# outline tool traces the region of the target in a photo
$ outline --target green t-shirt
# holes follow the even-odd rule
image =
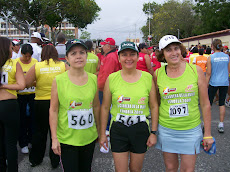
[[[93,102],[97,89],[97,77],[93,74],[88,73],[88,81],[85,85],[81,86],[76,85],[70,81],[67,71],[57,76],[56,77],[59,105],[58,120],[57,133],[57,137],[60,143],[76,146],[83,146],[88,144],[95,140],[98,136],[95,122],[93,114]]]
[[[167,76],[165,70],[165,66],[160,68],[156,71],[157,79],[157,83],[159,90],[161,101],[159,109],[159,124],[167,128],[178,130],[186,130],[194,128],[201,123],[200,117],[200,113],[198,105],[198,76],[197,72],[196,65],[193,65],[186,63],[186,67],[184,73],[180,76],[176,78],[171,78]]]
[[[121,71],[119,71],[109,75],[109,86],[112,96],[112,105],[111,112],[112,116],[111,125],[113,121],[117,121],[121,122],[125,125],[129,125],[133,123],[141,122],[143,118],[147,123],[149,123],[147,118],[145,117],[149,116],[149,94],[151,90],[152,84],[152,75],[146,72],[142,71],[142,73],[141,77],[137,82],[131,83],[124,81],[121,76]]]
[[[85,70],[86,71],[90,73],[91,73],[95,74],[96,72],[96,71],[98,64],[98,57],[92,53],[89,53],[88,51],[87,55],[88,53],[87,62],[84,68]]]

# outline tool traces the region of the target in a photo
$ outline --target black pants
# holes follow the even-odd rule
[[[32,148],[29,157],[29,161],[33,164],[40,164],[43,160],[46,148],[47,136],[49,130],[50,133],[49,120],[49,114],[50,100],[36,100],[34,101],[35,113],[35,132],[32,137]],[[60,161],[60,157],[57,155],[55,155],[51,148],[51,146],[52,142],[50,140],[50,147],[49,154],[51,162],[52,167],[57,167]]]
[[[22,148],[26,146],[28,146],[28,144],[32,142],[32,135],[34,131],[34,100],[35,94],[31,94],[27,95],[18,95],[18,101],[20,109],[20,129],[19,142],[19,146]],[[29,116],[27,116],[27,103],[29,106]]]
[[[225,100],[228,89],[228,86],[213,86],[209,85],[208,90],[209,99],[211,106],[213,102],[213,100],[217,91],[218,89],[219,91],[219,106],[221,106],[225,105]]]
[[[11,99],[13,100],[4,100],[0,101],[0,170],[1,172],[5,172],[6,170],[6,158],[8,163],[8,164],[7,168],[8,172],[17,172],[18,170],[18,159],[17,144],[19,127],[20,121],[19,108],[17,100]]]
[[[83,146],[74,146],[63,144],[61,144],[61,158],[63,166],[65,172],[91,172],[91,167],[93,156],[95,146],[95,142],[97,141],[93,141],[93,142],[87,145]]]

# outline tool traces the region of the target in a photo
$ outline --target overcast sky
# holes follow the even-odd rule
[[[150,1],[148,0],[95,0],[98,5],[101,9],[99,13],[99,19],[92,24],[88,25],[86,31],[87,31],[92,34],[91,35],[91,39],[106,39],[107,37],[111,37],[115,39],[117,45],[124,41],[128,38],[134,39],[136,34],[136,38],[140,38],[141,43],[142,42],[142,38],[141,27],[145,25],[147,20],[147,17],[142,10],[143,6],[144,3],[153,2],[153,0]],[[154,0],[157,3],[162,3],[165,1],[163,0]],[[81,33],[81,31],[79,31],[79,36]]]

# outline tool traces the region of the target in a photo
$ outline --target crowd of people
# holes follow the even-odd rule
[[[118,48],[113,38],[108,38],[101,42],[100,52],[94,53],[93,44],[91,40],[83,41],[76,39],[67,41],[64,34],[60,33],[57,38],[58,43],[55,47],[52,43],[44,44],[44,35],[34,31],[31,37],[31,41],[21,46],[19,40],[11,40],[0,36],[0,152],[0,171],[18,172],[18,159],[17,142],[23,154],[29,154],[30,167],[35,167],[43,162],[46,148],[47,136],[50,141],[50,147],[49,154],[52,168],[56,168],[61,162],[64,172],[90,171],[94,153],[95,143],[99,142],[101,152],[106,153],[111,149],[116,171],[142,171],[144,156],[148,149],[153,146],[162,151],[166,171],[194,171],[197,157],[202,148],[207,152],[216,145],[211,133],[211,106],[215,96],[218,100],[220,115],[220,121],[218,125],[219,134],[224,132],[225,105],[230,107],[229,98],[225,98],[229,90],[229,77],[230,67],[228,47],[223,46],[220,39],[213,40],[211,47],[201,46],[191,46],[188,51],[181,42],[173,35],[166,35],[160,39],[158,47],[151,47],[144,43],[137,45],[128,41],[122,42]],[[202,128],[201,113],[203,117],[203,131]]]

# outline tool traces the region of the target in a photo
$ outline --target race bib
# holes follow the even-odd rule
[[[71,110],[67,112],[68,114],[68,122],[69,128],[76,129],[86,129],[92,127],[94,123],[94,117],[92,108],[90,109],[75,110]]]
[[[17,92],[22,93],[31,92],[35,92],[35,87],[34,86],[33,87],[25,88],[24,90],[20,90]]]
[[[8,83],[8,72],[2,72],[1,75],[1,84],[3,85],[7,85]]]
[[[129,127],[130,126],[136,124],[140,122],[145,122],[146,120],[146,116],[144,115],[129,115],[117,114],[116,121],[121,123]]]
[[[172,118],[180,117],[189,116],[188,109],[188,104],[180,104],[178,105],[171,105],[169,111],[169,116]]]

